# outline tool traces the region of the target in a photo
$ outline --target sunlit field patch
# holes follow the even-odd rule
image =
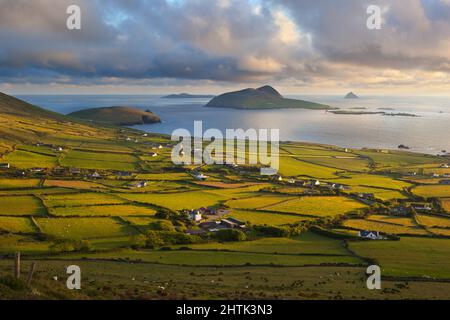
[[[0,230],[9,231],[7,232],[16,233],[32,233],[37,231],[30,218],[28,217],[0,217]]]
[[[297,223],[301,221],[309,221],[314,219],[312,218],[299,216],[287,214],[280,214],[268,212],[252,210],[245,210],[233,209],[231,213],[226,217],[232,217],[244,222],[249,222],[254,225],[271,225],[276,226]]]
[[[284,176],[292,177],[299,176],[306,176],[321,179],[329,179],[336,178],[335,172],[338,170],[298,160],[292,157],[282,156],[284,157],[280,157],[280,164],[279,173]]]
[[[230,207],[240,209],[255,209],[262,208],[282,202],[295,199],[295,196],[288,196],[269,194],[265,194],[257,196],[233,200],[228,201],[227,203]]]
[[[77,216],[81,217],[98,216],[102,217],[113,216],[127,216],[134,215],[153,216],[156,212],[154,209],[141,206],[127,205],[102,205],[100,206],[92,206],[66,207],[62,207],[50,208],[49,210],[52,215],[64,217],[65,216]]]
[[[44,185],[44,186],[53,187],[61,187],[77,189],[107,189],[107,187],[97,183],[87,181],[67,180],[45,180]]]
[[[68,167],[72,167],[89,169],[108,170],[116,170],[133,171],[137,169],[137,158],[131,155],[127,154],[118,154],[98,152],[70,151],[61,161],[61,165]]]
[[[123,204],[127,202],[122,199],[109,194],[99,193],[74,193],[76,194],[52,195],[48,195],[42,197],[46,206],[49,207],[59,207],[82,206],[96,205],[115,204]]]
[[[23,188],[27,188],[36,187],[39,183],[40,179],[0,179],[0,189],[6,189]]]
[[[11,166],[21,169],[27,169],[36,167],[45,168],[53,168],[58,164],[56,156],[52,156],[40,154],[35,153],[21,150],[18,150],[6,155],[3,159],[11,164]]]
[[[47,234],[60,238],[67,239],[85,239],[96,238],[115,237],[134,234],[137,232],[132,228],[120,223],[116,220],[111,218],[37,218],[36,220],[42,231]]]
[[[264,207],[264,210],[280,212],[293,213],[303,215],[316,216],[320,217],[341,215],[349,213],[359,209],[364,209],[366,205],[348,198],[342,197],[302,197],[270,206]]]
[[[353,220],[348,220],[343,223],[344,226],[360,230],[376,231],[385,233],[390,234],[396,234],[419,235],[426,235],[429,233],[422,228],[418,226],[409,227],[407,226],[397,225],[379,222],[377,221],[371,221],[360,219],[351,219]]]
[[[42,215],[46,213],[46,211],[42,204],[40,200],[32,196],[2,196],[0,199],[0,215],[24,216],[27,215]]]
[[[415,195],[425,198],[429,198],[440,197],[445,198],[450,197],[450,185],[425,185],[423,186],[418,186],[413,188],[412,191]]]

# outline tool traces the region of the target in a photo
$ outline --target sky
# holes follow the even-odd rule
[[[0,0],[0,91],[12,94],[151,94],[184,92],[217,94],[225,91],[270,84],[284,94],[344,94],[351,90],[359,94],[450,95],[450,0],[162,0]],[[81,8],[81,30],[70,30],[66,27],[67,7],[74,4]],[[370,4],[381,8],[381,30],[371,30],[367,26],[367,8]]]

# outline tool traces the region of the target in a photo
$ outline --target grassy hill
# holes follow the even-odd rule
[[[96,108],[78,111],[73,113],[69,114],[69,116],[76,118],[115,125],[127,125],[148,124],[157,123],[161,121],[159,117],[153,113],[148,111],[143,111],[139,109],[135,108],[127,107],[118,107],[112,107]]]
[[[250,88],[239,91],[231,92],[223,94],[212,99],[206,106],[209,107],[228,108],[241,109],[275,109],[290,108],[311,109],[322,110],[333,109],[330,106],[302,100],[290,99],[284,98],[280,93],[270,86],[264,86],[257,89]]]

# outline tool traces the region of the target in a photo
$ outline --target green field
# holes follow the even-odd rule
[[[0,230],[9,231],[7,232],[16,233],[33,233],[37,231],[36,227],[33,224],[30,218],[26,217],[1,217],[0,215]]]
[[[287,196],[267,194],[264,194],[256,197],[251,197],[233,200],[228,201],[227,203],[231,208],[244,209],[255,209],[262,208],[279,203],[286,201],[296,199],[292,196]]]
[[[83,206],[98,205],[102,205],[111,204],[109,205],[118,204],[123,204],[127,202],[124,200],[109,194],[97,193],[73,193],[75,194],[53,195],[42,196],[45,205],[48,207],[60,207]]]
[[[450,213],[450,199],[442,199],[442,206],[445,211],[449,213]]]
[[[365,205],[354,200],[343,197],[303,197],[269,206],[264,207],[264,210],[304,215],[321,217],[341,215],[349,213],[366,207]]]
[[[233,209],[231,213],[227,216],[235,218],[241,221],[248,222],[254,225],[268,225],[277,226],[281,225],[292,224],[302,221],[308,221],[314,219],[308,217],[304,217],[297,215],[284,214],[270,213],[262,211],[252,210],[245,210]]]
[[[356,186],[376,187],[381,188],[397,190],[404,190],[402,189],[412,186],[409,183],[384,176],[379,175],[359,174],[346,174],[344,178],[337,179],[331,180],[336,183],[340,183],[351,186],[351,187]]]
[[[38,198],[31,196],[2,196],[0,199],[0,215],[20,216],[31,215],[42,215],[46,213],[45,209]]]
[[[280,165],[279,172],[281,175],[290,177],[303,176],[320,179],[329,179],[336,178],[335,172],[338,170],[318,165],[295,159],[296,158],[285,156],[280,156]]]
[[[423,225],[430,228],[434,227],[443,228],[450,228],[450,217],[446,218],[438,216],[426,215],[417,215],[418,222],[422,225]]]
[[[52,156],[40,154],[32,152],[25,151],[19,150],[18,150],[6,155],[3,159],[8,162],[13,166],[19,169],[27,169],[36,167],[45,168],[52,168],[58,165],[58,160],[56,156]]]
[[[396,234],[419,235],[427,235],[428,233],[426,230],[418,226],[412,226],[412,227],[401,225],[380,222],[376,221],[372,221],[360,219],[351,219],[353,220],[348,220],[343,223],[344,226],[360,230],[377,231],[389,234]]]
[[[299,255],[303,254],[334,255],[342,255],[346,256],[350,254],[344,248],[341,241],[332,239],[309,232],[306,232],[295,238],[266,238],[252,241],[222,244],[224,243],[216,243],[192,245],[188,247],[198,250],[223,250],[244,252],[257,253],[272,253]]]
[[[350,248],[355,251],[358,255],[365,257],[371,257],[376,259],[380,265],[382,270],[382,275],[388,276],[407,277],[424,277],[443,278],[450,279],[450,270],[448,267],[450,264],[450,239],[433,239],[405,237],[398,241],[376,241],[354,242],[350,242]]]
[[[425,198],[433,198],[435,197],[446,198],[450,197],[450,185],[425,185],[423,186],[418,186],[412,189],[412,192],[416,195]]]
[[[125,236],[135,234],[136,230],[120,223],[117,220],[110,218],[38,218],[36,220],[43,233],[54,236],[58,238],[76,240],[82,239],[103,238]]]
[[[349,256],[319,256],[313,255],[309,256],[255,253],[237,252],[205,251],[187,250],[189,251],[149,251],[151,250],[139,251],[125,250],[125,251],[106,253],[73,255],[61,256],[59,257],[66,259],[80,258],[84,257],[92,259],[119,259],[171,265],[211,266],[233,266],[256,265],[302,266],[309,265],[317,265],[329,263],[334,264],[342,263],[356,265],[360,263],[359,259]]]
[[[154,193],[150,194],[121,194],[120,196],[126,199],[143,203],[152,204],[168,208],[173,210],[190,209],[194,209],[202,207],[211,206],[216,204],[220,201],[225,199],[225,197],[202,191],[193,191],[191,192],[167,193],[158,194]]]
[[[77,216],[81,217],[98,216],[104,217],[109,216],[131,216],[135,215],[146,216],[153,216],[156,212],[154,209],[142,206],[130,205],[102,205],[100,206],[90,206],[68,207],[62,207],[50,208],[49,211],[52,215],[60,217]]]
[[[0,179],[0,189],[10,189],[25,188],[29,188],[36,187],[39,183],[40,179]]]
[[[137,165],[138,159],[132,155],[128,154],[119,154],[99,152],[71,151],[61,160],[61,166],[80,168],[106,170],[115,170],[134,171],[137,169]]]

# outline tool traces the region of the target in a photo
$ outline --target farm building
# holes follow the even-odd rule
[[[9,169],[10,168],[10,164],[8,163],[0,163],[0,169]]]
[[[380,240],[384,238],[382,237],[378,231],[366,231],[362,230],[364,231],[359,231],[358,235],[361,237],[370,239],[375,240]]]
[[[95,172],[91,174],[90,177],[94,179],[98,179],[102,177],[101,176],[98,172]]]
[[[208,179],[208,176],[205,175],[201,173],[195,175],[195,179],[202,181],[204,181]]]
[[[145,188],[147,186],[147,182],[145,181],[139,181],[141,182],[136,182],[132,184],[132,187],[139,188]]]
[[[202,220],[203,218],[201,213],[197,210],[192,210],[189,214],[189,219],[195,222],[198,222]]]
[[[417,212],[428,212],[432,211],[432,206],[429,204],[428,203],[422,204],[413,203],[412,205],[411,203],[411,208],[412,208]]]
[[[441,180],[440,183],[442,185],[450,185],[450,180]]]
[[[397,206],[389,209],[389,214],[397,216],[409,216],[410,211],[406,207],[402,206]]]

